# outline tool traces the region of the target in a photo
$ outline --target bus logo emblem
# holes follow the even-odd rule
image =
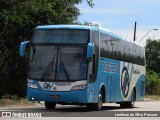
[[[43,86],[45,89],[50,90],[52,86],[47,82],[45,82]]]

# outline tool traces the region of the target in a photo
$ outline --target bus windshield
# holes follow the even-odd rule
[[[34,54],[34,58],[33,59],[30,63],[30,73],[29,78],[34,79],[36,79],[42,81],[53,81],[51,80],[58,81],[70,81],[83,80],[87,79],[87,68],[88,66],[86,60],[86,54],[87,50],[86,46],[34,46],[36,50],[33,54],[33,50],[31,50],[31,56]]]
[[[83,80],[87,79],[87,68],[88,66],[86,60],[86,56],[87,50],[86,46],[88,42],[89,38],[89,30],[61,29],[36,29],[32,40],[32,44],[30,56],[31,61],[30,64],[30,73],[29,78],[34,79],[36,79],[42,81],[53,81],[51,80],[58,81],[70,81]]]
[[[78,30],[72,29],[74,30],[70,29],[37,29],[35,32],[34,36],[32,40],[33,43],[76,43],[87,44],[87,43],[89,39],[89,30]]]

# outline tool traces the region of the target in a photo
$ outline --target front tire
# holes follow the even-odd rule
[[[98,101],[95,105],[94,103],[94,108],[97,112],[98,111],[102,110],[103,96],[102,92],[101,91],[98,96]]]
[[[56,106],[56,103],[52,102],[45,102],[45,105],[46,109],[50,110],[54,110]]]

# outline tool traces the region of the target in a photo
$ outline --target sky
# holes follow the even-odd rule
[[[137,22],[137,28],[136,43],[144,45],[146,44],[146,39],[150,38],[155,39],[160,39],[160,0],[93,0],[94,6],[93,8],[89,7],[85,0],[84,0],[82,4],[78,5],[78,7],[80,10],[81,15],[80,15],[78,20],[82,23],[87,22],[97,24],[102,27],[108,29],[121,35],[127,40],[129,41],[133,41],[134,24],[136,20]],[[155,28],[159,29],[157,31],[151,30]],[[139,41],[142,39],[141,43]],[[147,35],[146,36],[146,37],[143,36]],[[144,38],[144,39],[141,38],[145,37]]]

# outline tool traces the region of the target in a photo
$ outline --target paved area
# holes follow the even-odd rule
[[[46,110],[44,106],[31,107],[33,106],[26,107],[20,106],[22,107],[13,107],[15,106],[9,107],[0,107],[0,113],[5,112],[11,112],[13,116],[14,117],[8,118],[10,117],[1,117],[0,119],[3,120],[22,119],[21,117],[17,117],[19,112],[20,115],[23,116],[23,119],[35,119],[33,120],[40,119],[44,119],[44,117],[47,117],[47,119],[51,119],[49,118],[52,117],[52,120],[57,118],[58,116],[58,120],[63,120],[63,116],[64,117],[67,119],[69,119],[71,117],[79,120],[81,116],[82,118],[82,119],[86,120],[93,119],[91,120],[98,119],[102,119],[102,120],[107,118],[108,120],[110,117],[114,120],[115,119],[123,120],[125,119],[129,120],[132,119],[136,117],[137,120],[140,119],[148,120],[152,117],[154,119],[160,119],[160,103],[159,101],[147,101],[142,102],[136,102],[135,107],[132,109],[123,109],[119,107],[119,104],[113,103],[107,103],[103,104],[103,107],[102,111],[96,111],[90,110],[85,106],[74,106],[68,105],[64,106],[60,105],[57,105],[55,110]],[[26,118],[24,114],[28,114],[32,116],[36,115],[39,116],[35,118],[33,117]],[[159,117],[156,117],[157,114]],[[42,115],[42,118],[38,118],[41,117]],[[93,117],[95,118],[90,118]]]

